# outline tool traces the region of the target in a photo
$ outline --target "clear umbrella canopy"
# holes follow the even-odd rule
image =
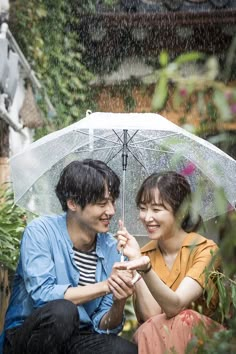
[[[148,113],[93,113],[80,121],[63,129],[48,135],[31,144],[24,152],[14,156],[10,159],[11,174],[16,204],[38,214],[59,213],[61,209],[54,191],[61,171],[70,161],[77,159],[92,158],[105,161],[121,177],[121,197],[117,203],[117,212],[113,222],[116,229],[118,219],[123,218],[128,229],[135,235],[144,233],[138,221],[138,213],[135,203],[135,198],[138,188],[145,177],[155,171],[174,170],[185,175],[189,181],[194,195],[194,206],[195,212],[201,214],[203,220],[207,220],[235,208],[236,190],[234,186],[234,179],[236,175],[236,164],[235,160],[210,143],[192,134],[172,123],[160,115]]]

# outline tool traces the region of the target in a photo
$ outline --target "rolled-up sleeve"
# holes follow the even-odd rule
[[[115,327],[117,328],[107,330],[103,330],[99,328],[100,322],[104,315],[109,311],[112,306],[113,301],[112,299],[112,295],[110,294],[105,296],[104,296],[99,307],[99,310],[92,315],[93,326],[95,331],[99,333],[106,333],[109,331],[110,334],[118,334],[122,329],[125,321],[125,317],[123,314],[123,318],[122,321],[119,326]]]
[[[218,269],[220,266],[220,259],[218,255],[218,249],[217,245],[209,243],[208,244],[199,246],[201,247],[196,248],[196,253],[194,259],[193,265],[192,266],[188,271],[186,275],[192,278],[198,282],[204,289],[207,284],[206,283],[206,271],[210,265],[211,270]]]
[[[211,271],[219,270],[221,266],[221,259],[218,254],[219,250],[217,245],[209,243],[206,245],[202,245],[198,248],[195,256],[193,266],[189,270],[186,275],[186,276],[190,277],[199,283],[203,289],[205,293],[211,292],[211,298],[210,303],[208,307],[213,311],[215,310],[218,304],[218,289],[215,280],[215,278],[210,275]]]

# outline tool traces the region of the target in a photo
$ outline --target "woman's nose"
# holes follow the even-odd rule
[[[148,210],[147,211],[145,215],[145,218],[144,218],[146,222],[153,220],[152,211]]]

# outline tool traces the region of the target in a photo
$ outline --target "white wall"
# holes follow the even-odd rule
[[[33,135],[34,131],[31,129],[27,128],[27,127],[22,129],[21,133],[17,132],[13,129],[10,127],[9,135],[10,151],[10,156],[12,156],[17,153],[21,151],[28,145],[32,142]],[[10,108],[9,113],[10,116],[12,121],[17,124],[21,124],[22,123],[19,116],[19,112],[23,104],[25,95],[24,82],[25,81],[21,78],[20,77],[17,87],[13,102]]]

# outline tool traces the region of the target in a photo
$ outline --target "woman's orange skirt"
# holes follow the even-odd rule
[[[223,326],[206,316],[202,315],[195,311],[191,310],[184,310],[179,314],[172,318],[167,318],[165,314],[162,314],[152,317],[140,326],[135,333],[133,338],[135,343],[138,345],[138,354],[165,354],[169,353],[184,354],[188,345],[188,344],[194,335],[193,328],[199,324],[203,325],[205,330],[210,334],[217,331],[224,330]]]

